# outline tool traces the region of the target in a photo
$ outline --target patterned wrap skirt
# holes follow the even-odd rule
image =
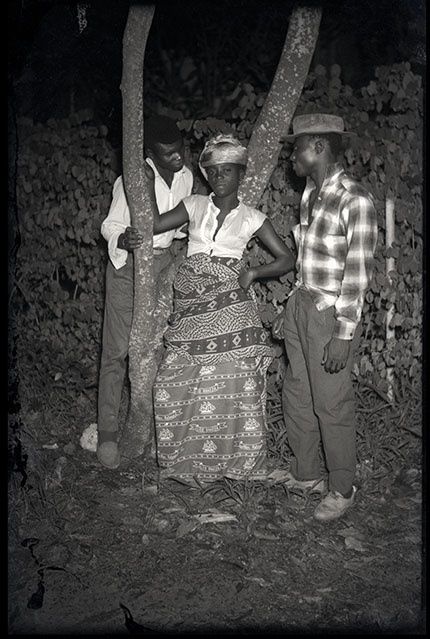
[[[173,477],[193,484],[195,477],[200,481],[213,481],[223,477],[235,479],[261,479],[265,478],[266,440],[266,373],[273,356],[269,335],[262,325],[254,292],[251,288],[246,292],[239,286],[238,276],[245,266],[243,260],[210,256],[200,253],[187,258],[178,271],[175,281],[175,308],[165,335],[166,351],[154,384],[154,400],[158,462],[161,469],[161,477]]]

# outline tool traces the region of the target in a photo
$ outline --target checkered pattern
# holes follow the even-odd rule
[[[310,293],[319,311],[334,305],[336,322],[333,336],[343,339],[352,339],[361,316],[365,293],[371,279],[378,233],[377,218],[373,198],[359,183],[347,176],[340,163],[329,166],[322,186],[310,212],[310,198],[315,189],[315,183],[309,178],[301,200],[300,213],[300,223],[293,228],[293,232],[298,250],[297,265],[297,286],[304,286]]]

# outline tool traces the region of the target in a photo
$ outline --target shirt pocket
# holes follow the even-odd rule
[[[325,260],[336,260],[343,267],[347,251],[347,242],[344,235],[331,233],[327,233],[321,236],[317,236],[309,237],[308,249],[312,250],[312,252]]]

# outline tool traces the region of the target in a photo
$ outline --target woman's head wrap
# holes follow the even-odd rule
[[[206,142],[199,159],[199,168],[207,180],[207,172],[205,168],[213,165],[225,163],[239,164],[246,167],[248,157],[246,148],[231,134],[222,134],[220,133]]]

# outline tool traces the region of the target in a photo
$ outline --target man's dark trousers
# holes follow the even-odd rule
[[[98,394],[98,431],[115,434],[114,440],[118,434],[118,419],[121,399],[127,365],[127,359],[132,320],[133,306],[133,255],[129,254],[125,265],[119,269],[115,269],[109,259],[106,271],[106,286],[101,359],[100,368]],[[153,264],[155,280],[155,290],[158,291],[158,282],[173,259],[169,248],[159,254],[154,253]]]
[[[356,466],[356,430],[354,396],[351,375],[353,360],[353,352],[359,338],[360,329],[356,331],[345,368],[337,373],[327,373],[321,363],[325,346],[332,338],[335,321],[334,306],[319,312],[309,292],[299,287],[287,301],[284,325],[284,335],[286,351],[289,363],[283,385],[282,395],[284,418],[289,443],[294,455],[291,461],[291,472],[296,479],[309,480],[321,478],[319,447],[321,440],[329,476],[329,489],[346,495],[352,487]]]

